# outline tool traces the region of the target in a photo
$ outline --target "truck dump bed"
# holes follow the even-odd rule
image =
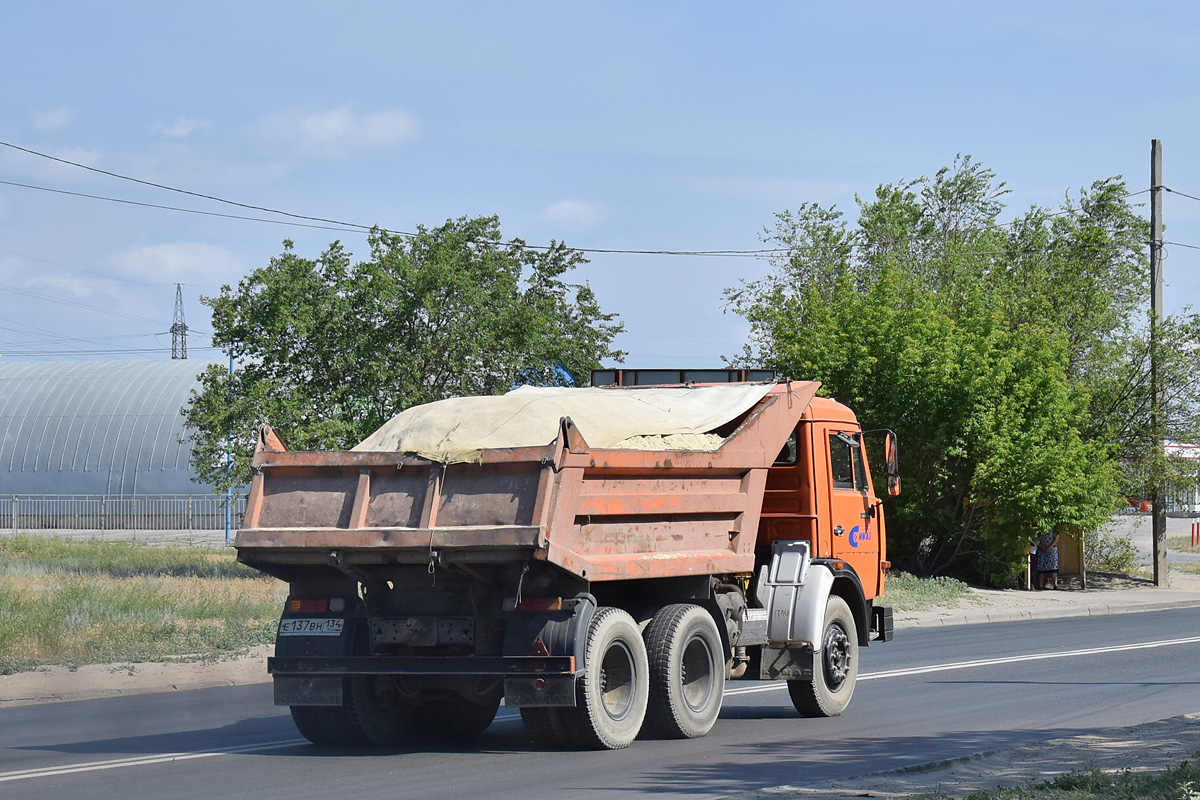
[[[344,573],[358,565],[402,564],[461,565],[541,559],[588,581],[750,572],[754,568],[756,540],[767,472],[816,393],[818,382],[792,382],[766,387],[757,399],[701,432],[720,435],[720,445],[710,450],[639,449],[627,438],[614,446],[594,447],[586,440],[590,430],[568,413],[545,420],[557,434],[529,433],[543,445],[497,446],[446,446],[459,424],[414,446],[412,437],[401,437],[387,450],[372,450],[372,442],[388,442],[384,428],[354,451],[289,452],[270,428],[264,427],[253,463],[255,472],[243,526],[235,538],[241,561],[285,580],[300,570],[326,564]],[[646,388],[572,391],[624,397],[642,406]],[[704,392],[718,387],[682,387],[670,390],[705,405]],[[473,419],[469,405],[447,409],[465,420]],[[642,435],[677,433],[639,429]],[[606,442],[617,434],[602,433]]]

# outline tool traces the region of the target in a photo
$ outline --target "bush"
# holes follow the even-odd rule
[[[1084,559],[1086,568],[1091,571],[1129,574],[1136,571],[1138,564],[1136,549],[1130,537],[1118,537],[1099,531],[1085,537]]]

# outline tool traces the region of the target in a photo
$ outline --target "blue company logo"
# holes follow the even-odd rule
[[[857,548],[860,542],[870,541],[872,536],[869,530],[860,532],[860,526],[855,525],[849,533],[849,543],[852,547]]]

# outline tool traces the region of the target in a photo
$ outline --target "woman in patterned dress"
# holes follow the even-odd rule
[[[1058,572],[1059,568],[1058,547],[1059,536],[1052,529],[1048,528],[1039,533],[1037,553],[1038,589],[1045,589],[1048,575],[1052,580],[1052,588],[1057,589]]]

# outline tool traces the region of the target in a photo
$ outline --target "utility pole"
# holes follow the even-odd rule
[[[1163,241],[1162,198],[1162,148],[1160,139],[1153,139],[1151,143],[1151,179],[1150,183],[1151,219],[1150,263],[1151,271],[1150,350],[1151,428],[1154,449],[1152,463],[1153,490],[1152,495],[1153,580],[1156,586],[1169,586],[1169,580],[1167,567],[1165,474],[1162,468],[1165,455],[1163,393],[1159,371],[1160,322],[1164,312],[1163,303],[1162,251]]]
[[[188,327],[185,321],[181,285],[177,283],[173,323],[170,329],[172,337],[172,359],[187,359],[187,333]]]

